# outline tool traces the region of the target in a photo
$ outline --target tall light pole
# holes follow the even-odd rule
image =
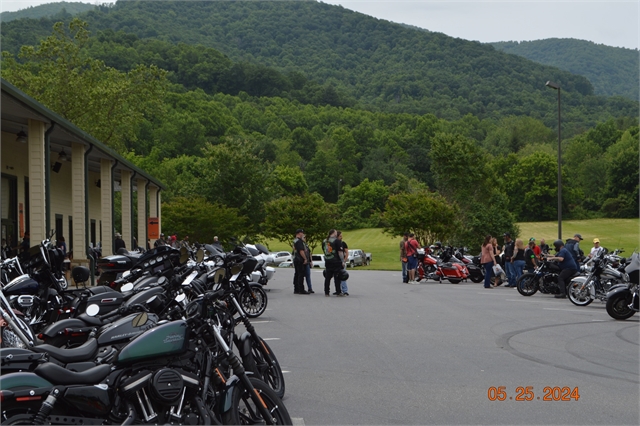
[[[340,190],[341,192],[341,187],[342,179],[340,178],[338,182],[338,198],[339,200]]]
[[[558,165],[557,178],[558,206],[557,208],[558,212],[558,239],[562,240],[562,189],[561,166],[561,90],[560,86],[556,83],[550,81],[546,81],[546,86],[551,88],[557,90],[558,96]]]

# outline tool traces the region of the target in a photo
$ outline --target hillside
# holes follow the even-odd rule
[[[421,32],[335,6],[312,2],[138,2],[120,1],[113,7],[99,7],[83,16],[93,31],[110,29],[134,34],[139,38],[156,38],[174,43],[199,44],[216,49],[235,61],[252,62],[275,68],[283,72],[300,71],[320,84],[330,84],[357,101],[360,107],[390,112],[431,113],[446,119],[458,119],[467,114],[494,119],[510,115],[528,116],[542,120],[549,128],[556,125],[555,93],[543,85],[549,79],[563,86],[564,133],[570,136],[609,118],[638,115],[638,104],[621,98],[593,97],[593,87],[587,78],[495,50],[492,46],[449,37],[441,33]],[[16,52],[21,44],[35,44],[34,38],[47,36],[53,22],[32,21],[28,32],[9,24],[2,27],[3,49]]]
[[[501,42],[491,43],[497,50],[521,56],[542,64],[549,65],[587,77],[593,85],[596,94],[609,96],[614,95],[624,96],[629,99],[638,100],[640,83],[639,78],[640,63],[638,50],[608,46],[583,40],[550,38],[543,40],[524,42]]]
[[[3,24],[11,21],[25,18],[30,19],[35,19],[55,17],[62,17],[67,14],[72,16],[84,12],[94,9],[96,7],[90,4],[77,2],[55,2],[33,7],[33,6],[13,12],[4,12],[0,13],[0,20]]]

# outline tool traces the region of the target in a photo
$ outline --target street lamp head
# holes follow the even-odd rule
[[[553,89],[558,90],[560,89],[560,86],[558,84],[551,81],[547,81],[545,85]]]

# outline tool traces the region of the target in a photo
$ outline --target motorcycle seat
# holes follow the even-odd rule
[[[111,370],[111,366],[107,364],[100,365],[81,372],[75,372],[53,363],[44,363],[35,368],[34,373],[56,385],[93,385],[98,384],[108,376]]]
[[[33,351],[40,353],[48,353],[49,356],[63,363],[67,363],[91,360],[98,353],[98,344],[96,338],[92,338],[79,347],[69,349],[61,348],[46,344],[33,346]]]
[[[101,326],[103,325],[103,321],[98,317],[92,317],[88,315],[85,313],[78,315],[78,319],[79,319],[85,323],[85,324],[93,326]]]

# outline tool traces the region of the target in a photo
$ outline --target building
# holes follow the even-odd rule
[[[103,256],[113,254],[114,234],[119,231],[128,248],[132,248],[135,236],[139,246],[146,247],[146,241],[161,230],[161,183],[119,155],[113,150],[46,107],[3,79],[1,83],[1,150],[0,159],[2,183],[0,191],[2,239],[9,241],[13,247],[17,246],[25,231],[29,231],[32,247],[56,230],[54,238],[64,237],[69,251],[73,251],[73,264],[87,264],[87,248],[101,244]],[[115,221],[116,198],[121,220]]]

